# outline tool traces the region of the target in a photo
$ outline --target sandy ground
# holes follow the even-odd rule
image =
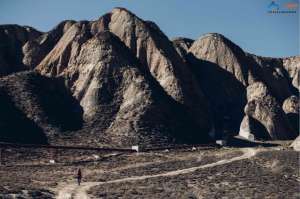
[[[260,149],[244,148],[246,149],[242,149],[243,153],[242,155],[228,159],[219,160],[219,161],[213,163],[202,165],[201,166],[182,169],[171,171],[165,173],[149,175],[137,176],[130,177],[113,180],[104,182],[87,182],[83,183],[79,188],[78,185],[73,183],[69,184],[65,184],[61,185],[61,188],[57,196],[57,199],[69,199],[73,198],[78,199],[86,199],[90,198],[86,192],[91,188],[98,185],[109,184],[124,182],[131,181],[145,180],[146,179],[160,177],[166,177],[173,176],[190,173],[200,169],[212,167],[216,166],[230,163],[235,161],[253,157],[257,152]]]
[[[93,151],[62,151],[56,152],[44,150],[16,149],[8,149],[4,158],[6,164],[0,166],[0,198],[54,198],[63,199],[106,198],[210,198],[300,198],[299,191],[300,184],[299,171],[299,153],[293,151],[284,147],[279,147],[215,148],[205,150],[200,148],[190,148],[178,150],[161,151],[129,154],[125,153],[101,153]],[[75,174],[79,167],[83,172],[83,181],[80,187],[76,184]],[[56,162],[51,164],[49,160],[54,158]]]

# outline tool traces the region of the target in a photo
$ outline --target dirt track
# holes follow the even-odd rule
[[[255,156],[259,149],[249,148],[244,148],[246,149],[241,149],[243,153],[241,156],[234,157],[229,159],[224,159],[216,162],[198,166],[194,167],[176,170],[163,173],[159,174],[146,175],[129,177],[112,180],[104,182],[87,182],[83,183],[80,187],[77,184],[73,183],[67,184],[63,184],[59,185],[58,189],[59,189],[57,196],[58,199],[69,199],[73,198],[78,199],[88,199],[89,197],[87,193],[88,190],[95,186],[107,184],[119,183],[124,182],[132,181],[143,180],[151,178],[164,177],[174,176],[184,174],[190,173],[198,170],[201,169],[212,167],[229,163],[236,161],[250,158],[254,156]]]

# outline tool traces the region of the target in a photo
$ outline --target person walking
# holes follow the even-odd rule
[[[80,168],[79,168],[77,172],[77,178],[78,186],[80,186],[82,178],[82,172]]]

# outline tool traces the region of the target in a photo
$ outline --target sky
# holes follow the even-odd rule
[[[205,33],[214,32],[222,34],[248,52],[263,56],[276,57],[299,55],[299,8],[293,9],[296,13],[267,13],[274,7],[268,8],[272,0],[0,0],[0,24],[10,24],[29,25],[41,31],[48,31],[61,21],[66,19],[81,20],[94,20],[110,11],[115,7],[122,7],[126,8],[134,13],[142,19],[154,21],[170,39],[178,36],[196,39]],[[276,0],[275,2],[279,7],[279,11],[285,11],[289,9],[286,7],[287,3],[299,4],[299,0]]]

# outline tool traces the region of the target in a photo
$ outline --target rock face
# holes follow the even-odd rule
[[[299,56],[284,58],[270,58],[253,55],[246,52],[227,38],[217,33],[209,33],[195,41],[185,38],[177,38],[172,41],[152,22],[143,20],[124,8],[116,8],[94,21],[64,21],[48,32],[42,33],[31,28],[14,25],[0,26],[0,53],[0,105],[4,112],[0,113],[0,140],[33,143],[54,143],[65,144],[66,140],[71,144],[95,145],[104,144],[117,146],[144,145],[164,145],[175,142],[196,143],[209,141],[209,135],[218,139],[239,134],[249,139],[294,139],[299,131],[299,101],[297,97],[299,93]],[[21,128],[33,134],[27,140],[20,136]],[[13,120],[20,124],[20,128],[13,126]],[[23,70],[36,71],[15,73]]]
[[[214,115],[214,119],[216,130],[220,134],[227,134],[230,132],[231,135],[238,131],[240,124],[244,115],[243,108],[246,103],[246,96],[245,85],[247,84],[247,80],[245,72],[247,65],[242,65],[242,61],[239,59],[244,55],[243,51],[231,42],[219,34],[207,34],[194,42],[189,51],[187,58],[189,64],[197,78],[198,82],[211,105]]]
[[[95,35],[85,35],[85,24],[74,25],[60,41],[50,54],[45,58],[38,68],[43,73],[54,75],[60,74],[69,80],[68,84],[73,92],[73,95],[79,100],[84,112],[84,117],[93,136],[96,134],[99,141],[117,145],[125,145],[125,146],[142,143],[152,145],[159,143],[176,141],[181,132],[185,131],[185,136],[181,139],[188,139],[191,141],[196,137],[207,140],[208,136],[199,132],[193,132],[190,127],[198,125],[191,120],[187,120],[183,116],[188,117],[182,105],[178,103],[168,96],[161,87],[151,75],[149,71],[145,71],[131,52],[118,38],[108,31],[104,31],[100,32]],[[67,62],[60,62],[60,60],[64,60],[63,56],[69,53]],[[45,65],[52,66],[54,62],[58,68],[45,67]],[[73,46],[71,50],[66,46]]]
[[[295,88],[299,91],[300,89],[300,77],[299,79],[300,71],[300,56],[295,56],[293,57],[283,58],[283,66],[287,71],[288,72],[291,79],[292,79],[292,83]]]
[[[252,55],[247,54],[256,64],[252,69],[252,74],[255,80],[260,81],[266,84],[268,87],[273,96],[281,103],[288,97],[292,95],[294,90],[290,82],[290,79],[288,74],[286,70],[284,69],[282,59],[274,58],[263,57]]]
[[[255,140],[267,140],[271,139],[270,135],[269,134],[265,127],[258,121],[246,115],[243,119],[240,127],[239,134],[241,136],[252,141]]]
[[[239,135],[245,138],[250,140],[254,140],[255,138],[252,131],[251,127],[252,127],[251,123],[250,119],[251,120],[248,116],[245,116],[242,121],[241,124],[240,128]]]
[[[189,51],[197,58],[203,60],[213,63],[217,64],[220,68],[228,72],[233,75],[239,82],[245,86],[248,84],[247,68],[249,67],[244,61],[244,57],[245,55],[242,49],[223,36],[219,34],[215,33],[210,33],[203,36],[193,43]]]
[[[296,134],[291,127],[286,116],[278,103],[275,98],[271,96],[266,85],[261,82],[257,82],[247,87],[247,96],[248,102],[245,108],[245,113],[249,116],[255,119],[261,123],[265,127],[269,134],[272,139],[293,139],[296,135]]]
[[[179,38],[175,38],[172,40],[173,44],[177,51],[180,56],[184,59],[188,52],[190,47],[191,47],[194,41],[194,40],[188,38],[178,37]]]
[[[52,135],[60,132],[74,130],[81,128],[82,121],[81,114],[81,108],[64,86],[63,81],[44,77],[34,72],[23,72],[0,78],[0,92],[1,110],[0,117],[1,139],[3,141],[12,141],[30,143],[44,143],[48,141],[47,135]]]
[[[283,109],[287,116],[289,120],[289,121],[293,128],[295,132],[300,133],[299,128],[299,111],[300,105],[299,107],[300,102],[299,101],[299,97],[297,96],[291,96],[284,101],[283,105]]]
[[[117,8],[112,11],[110,17],[107,27],[110,31],[119,37],[136,56],[144,67],[147,67],[150,71],[153,77],[157,80],[167,93],[180,103],[184,105],[188,108],[188,112],[201,127],[201,131],[206,133],[212,129],[210,112],[208,109],[208,104],[199,86],[196,81],[194,76],[175,49],[172,43],[167,37],[154,22],[144,21],[125,9]]]
[[[24,65],[31,69],[34,69],[42,60],[52,49],[63,35],[75,22],[76,21],[63,21],[50,31],[44,34],[43,34],[36,38],[28,41],[25,44],[22,48],[22,49],[24,56],[22,61]]]
[[[296,76],[295,67],[297,60],[296,58],[290,59],[290,63],[279,58],[272,58],[262,57],[245,53],[242,49],[220,34],[214,33],[210,33],[201,37],[192,44],[186,57],[189,63],[197,77],[203,91],[211,105],[214,113],[214,120],[218,131],[227,134],[226,132],[236,132],[240,131],[240,133],[248,132],[255,135],[258,138],[264,138],[268,137],[264,133],[254,132],[259,130],[265,132],[260,126],[261,120],[250,119],[246,117],[242,120],[244,116],[243,110],[245,106],[250,101],[246,97],[246,87],[256,85],[256,82],[261,82],[268,87],[270,100],[274,102],[271,106],[280,106],[286,98],[298,92],[291,83],[290,75]],[[289,72],[286,71],[287,65],[290,66]],[[282,112],[280,108],[273,108]],[[268,111],[266,109],[261,112]],[[272,139],[276,139],[273,135]]]
[[[143,67],[142,70],[149,71],[155,79],[172,98],[178,102],[184,105],[190,118],[196,122],[200,131],[204,134],[208,134],[212,127],[211,117],[208,108],[207,102],[199,86],[183,60],[178,54],[172,44],[164,34],[152,23],[143,21],[128,11],[123,9],[115,9],[109,14],[105,15],[96,21],[88,22],[80,22],[73,25],[64,35],[55,47],[38,66],[37,70],[46,75],[57,76],[64,74],[66,67],[68,71],[76,71],[75,67],[70,67],[77,58],[81,44],[85,43],[90,38],[102,31],[108,30],[118,36],[132,52],[132,56],[136,56]],[[71,76],[67,79],[73,81]]]
[[[1,42],[0,49],[0,77],[3,76],[10,74],[14,72],[22,71],[27,69],[25,65],[23,64],[22,60],[23,56],[22,51],[22,46],[29,40],[36,38],[42,34],[34,29],[30,27],[26,27],[15,25],[1,25],[0,28],[0,44]]]
[[[299,97],[297,96],[291,96],[285,100],[283,104],[283,108],[284,112],[288,114],[288,113],[292,113],[299,114],[300,103],[299,102]]]

